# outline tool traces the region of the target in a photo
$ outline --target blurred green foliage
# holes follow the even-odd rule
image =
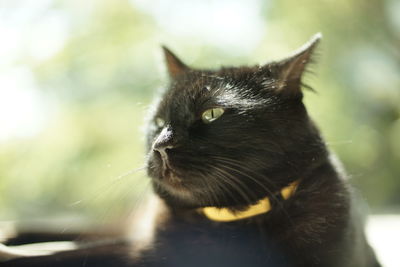
[[[136,1],[90,1],[81,8],[79,1],[55,1],[47,12],[61,12],[69,22],[70,28],[62,49],[46,60],[36,60],[28,55],[21,62],[33,71],[40,93],[46,95],[56,107],[44,129],[30,138],[16,138],[0,142],[0,219],[26,219],[72,215],[87,216],[92,220],[117,218],[127,213],[133,204],[138,202],[144,189],[150,187],[144,170],[120,178],[127,171],[144,166],[145,119],[152,98],[167,81],[161,68],[160,39],[181,49],[176,52],[190,64],[199,67],[215,67],[232,64],[253,64],[283,57],[303,43],[316,32],[322,32],[324,36],[316,63],[311,69],[317,74],[308,74],[305,81],[317,90],[317,94],[307,92],[305,99],[311,115],[320,127],[330,147],[337,153],[344,163],[353,183],[357,185],[374,210],[379,211],[398,208],[400,203],[400,132],[400,25],[393,20],[391,10],[400,7],[390,0],[291,1],[287,0],[265,1],[260,11],[260,15],[266,26],[260,41],[250,53],[222,49],[209,43],[202,43],[201,38],[195,39],[168,33],[153,16],[137,7]],[[175,10],[165,10],[174,14]],[[214,18],[216,27],[219,21]]]

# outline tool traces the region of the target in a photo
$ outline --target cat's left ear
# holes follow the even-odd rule
[[[301,87],[302,83],[301,81],[303,74],[306,69],[307,65],[311,62],[314,50],[320,41],[322,37],[321,33],[317,33],[309,41],[296,51],[290,56],[280,61],[273,63],[269,67],[268,65],[265,67],[273,68],[276,75],[277,82],[274,87],[277,92],[284,94],[288,96],[296,96],[301,95]]]
[[[166,64],[170,78],[174,79],[175,78],[185,72],[189,70],[189,67],[184,64],[180,59],[165,46],[162,46],[163,51],[166,62]]]

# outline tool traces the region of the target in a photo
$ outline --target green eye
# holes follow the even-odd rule
[[[157,127],[161,128],[164,127],[165,123],[165,122],[161,117],[160,119],[159,117],[155,119],[155,123]]]
[[[207,110],[202,113],[202,118],[203,122],[207,124],[212,122],[214,121],[223,115],[224,111],[224,109],[222,108],[212,108]]]

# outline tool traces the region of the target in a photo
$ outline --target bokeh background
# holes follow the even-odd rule
[[[217,68],[224,65],[259,64],[283,57],[306,42],[315,32],[323,32],[323,40],[318,50],[317,62],[305,79],[318,93],[306,92],[305,100],[311,115],[317,122],[330,147],[342,159],[351,179],[368,202],[373,214],[400,214],[400,64],[400,0],[305,0],[299,1],[279,0],[189,0],[84,0],[10,0],[0,2],[0,220],[32,221],[36,219],[106,223],[126,217],[134,206],[139,204],[149,186],[144,170],[134,171],[145,164],[144,140],[146,115],[152,100],[168,82],[159,45],[166,44],[191,66]]]

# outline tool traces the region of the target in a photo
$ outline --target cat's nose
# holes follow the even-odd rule
[[[170,150],[174,148],[172,131],[169,127],[165,127],[158,136],[154,142],[152,147],[153,151],[156,151],[160,153],[163,158],[167,158],[168,149],[169,150]]]

